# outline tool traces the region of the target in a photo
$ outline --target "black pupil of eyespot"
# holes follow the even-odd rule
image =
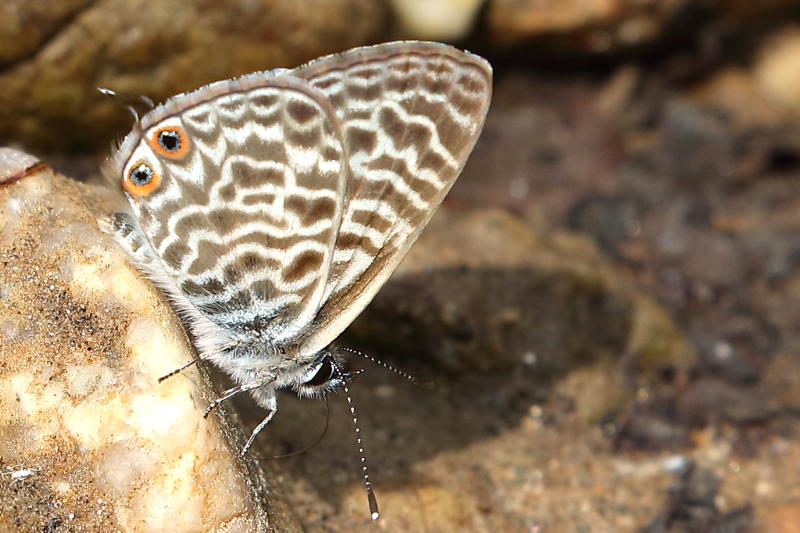
[[[174,131],[165,131],[160,133],[159,138],[159,143],[163,149],[170,152],[174,152],[180,149],[180,137],[178,133]]]
[[[148,184],[152,179],[153,173],[151,169],[144,165],[139,165],[131,174],[131,180],[134,184],[138,186],[142,186]]]
[[[317,386],[321,385],[329,381],[334,376],[334,368],[332,363],[330,357],[326,357],[317,371],[311,379],[305,383],[306,385]]]

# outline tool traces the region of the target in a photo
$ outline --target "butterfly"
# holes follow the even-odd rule
[[[481,131],[491,98],[492,68],[483,58],[440,43],[407,41],[359,48],[317,59],[297,68],[258,72],[212,84],[171,98],[142,116],[107,163],[105,174],[120,184],[130,204],[131,213],[114,213],[101,224],[122,248],[132,264],[164,292],[192,334],[199,360],[210,361],[228,374],[236,385],[209,407],[244,391],[269,412],[244,445],[243,454],[277,411],[276,389],[290,389],[303,397],[316,397],[346,386],[351,377],[330,345],[366,306],[400,263],[459,175]]]

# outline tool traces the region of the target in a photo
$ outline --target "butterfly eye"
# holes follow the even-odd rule
[[[190,143],[186,134],[182,128],[175,126],[169,126],[158,129],[148,140],[149,144],[157,154],[172,159],[181,159],[188,153]]]
[[[335,368],[330,357],[325,357],[320,366],[312,377],[303,384],[309,386],[320,386],[325,384],[333,379],[335,374]]]
[[[135,196],[147,196],[159,186],[160,182],[160,177],[147,163],[141,162],[131,167],[127,178],[123,183],[123,187],[125,191]]]

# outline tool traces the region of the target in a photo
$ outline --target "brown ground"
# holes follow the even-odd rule
[[[387,531],[791,532],[800,524],[800,454],[798,409],[800,294],[800,122],[794,104],[764,97],[766,63],[798,38],[784,34],[757,42],[745,62],[723,57],[701,76],[682,74],[704,68],[693,48],[676,57],[615,68],[566,72],[526,68],[517,61],[499,67],[493,105],[482,139],[441,215],[414,251],[411,259],[343,340],[436,383],[434,390],[408,385],[400,378],[371,367],[353,386]],[[299,506],[310,531],[368,531],[365,497],[360,489],[353,437],[342,399],[331,400],[331,428],[325,442],[303,455],[286,460],[285,490]],[[264,444],[273,454],[311,443],[323,426],[324,408],[287,398]],[[661,312],[677,330],[654,341],[646,324],[661,320]],[[521,233],[504,216],[475,209],[499,207],[523,219],[530,234]],[[800,55],[787,55],[786,76]],[[559,258],[540,265],[542,255]],[[501,225],[495,233],[479,229]]]
[[[721,22],[699,35],[626,56],[533,60],[531,49],[480,50],[497,65],[495,96],[485,131],[466,170],[445,205],[404,266],[340,342],[397,365],[436,387],[416,386],[356,358],[352,366],[369,368],[352,387],[384,520],[376,527],[368,520],[351,423],[341,396],[330,399],[330,428],[324,441],[308,452],[276,463],[283,476],[275,481],[308,531],[471,531],[696,533],[797,532],[800,512],[800,230],[800,28],[789,25],[731,34]],[[326,423],[323,405],[282,395],[280,413],[259,440],[264,455],[285,453],[312,443]],[[246,400],[239,403],[250,428],[261,414]]]

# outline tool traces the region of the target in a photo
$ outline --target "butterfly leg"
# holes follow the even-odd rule
[[[250,383],[250,384],[234,387],[223,392],[223,395],[211,402],[205,411],[203,417],[207,418],[213,409],[214,409],[227,400],[240,393],[249,391],[257,388],[263,385],[262,383]]]
[[[198,358],[195,358],[190,361],[171,371],[165,375],[158,378],[158,382],[160,383],[167,379],[176,375],[184,370],[202,360]]]
[[[271,420],[277,411],[277,400],[275,396],[274,390],[271,390],[271,394],[265,398],[263,394],[259,404],[265,407],[269,411],[265,418],[257,425],[241,451],[240,456],[245,456],[253,444],[257,436],[266,426]]]

